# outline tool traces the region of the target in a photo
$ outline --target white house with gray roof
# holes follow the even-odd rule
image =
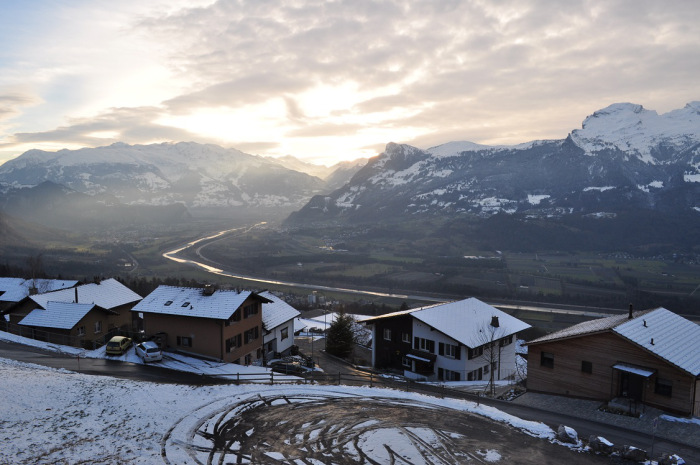
[[[648,405],[686,415],[700,415],[700,326],[664,308],[628,313],[581,323],[528,342],[528,390],[607,401],[621,397],[636,413]]]
[[[372,325],[373,330],[372,345],[372,363],[375,368],[401,370],[404,376],[416,379],[456,381],[502,380],[513,377],[516,371],[515,350],[517,333],[531,326],[475,298],[463,300],[392,313],[364,320],[365,324]]]
[[[271,301],[262,305],[262,320],[264,332],[264,341],[267,361],[276,356],[275,354],[287,355],[294,344],[294,319],[300,315],[300,312],[280,298],[268,291],[263,291],[259,295]]]

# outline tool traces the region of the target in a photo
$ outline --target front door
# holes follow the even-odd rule
[[[642,400],[644,377],[625,372],[621,372],[620,383],[620,389],[619,393],[620,397],[630,398],[638,401]]]

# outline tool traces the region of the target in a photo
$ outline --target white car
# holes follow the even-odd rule
[[[161,361],[162,359],[162,351],[156,343],[152,341],[146,341],[136,345],[135,350],[136,354],[143,359],[144,362]]]

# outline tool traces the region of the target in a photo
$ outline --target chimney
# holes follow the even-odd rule
[[[75,292],[75,302],[73,303],[77,303],[79,302],[78,299],[78,288],[77,286],[74,288]]]
[[[492,327],[497,328],[499,327],[499,320],[498,316],[492,316],[491,325]]]
[[[215,291],[215,289],[213,285],[211,284],[206,284],[202,291],[202,295],[205,296],[212,296]]]
[[[632,319],[633,317],[633,305],[631,302],[629,305],[629,310],[628,319]]]

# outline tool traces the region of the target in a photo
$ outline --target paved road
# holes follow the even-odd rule
[[[192,373],[182,372],[163,368],[156,365],[143,365],[107,359],[101,359],[79,358],[75,356],[57,353],[19,344],[0,341],[0,357],[59,369],[61,368],[85,374],[94,375],[110,376],[125,379],[163,383],[184,384],[190,385],[217,384],[222,382],[213,378]]]

